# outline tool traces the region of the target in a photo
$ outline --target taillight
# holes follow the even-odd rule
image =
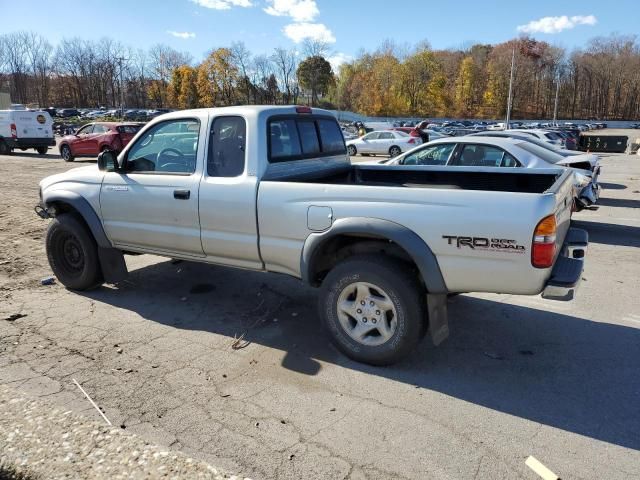
[[[550,215],[541,220],[536,227],[533,236],[531,261],[533,266],[537,268],[548,268],[552,266],[556,250],[556,235],[557,227],[555,215]]]
[[[11,133],[11,137],[13,138],[17,138],[17,129],[16,124],[12,123],[10,126]]]
[[[409,144],[414,144],[415,142],[415,138],[411,137],[408,141]]]
[[[411,130],[410,132],[410,136],[412,137],[416,137],[420,136],[418,132],[414,130]]]
[[[296,113],[301,114],[310,114],[312,113],[312,109],[310,107],[306,106],[297,106],[296,109]]]

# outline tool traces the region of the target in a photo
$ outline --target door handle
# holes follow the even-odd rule
[[[174,190],[173,195],[175,199],[188,200],[190,197],[190,190]]]

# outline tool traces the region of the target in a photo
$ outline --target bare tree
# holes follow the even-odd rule
[[[271,60],[275,66],[275,70],[282,93],[282,104],[289,104],[292,99],[294,77],[297,65],[296,55],[294,51],[281,48],[276,48],[271,56]]]

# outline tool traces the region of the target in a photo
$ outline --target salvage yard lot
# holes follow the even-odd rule
[[[0,382],[101,420],[71,381],[75,377],[103,409],[111,421],[148,440],[175,448],[234,473],[253,478],[287,478],[535,479],[523,462],[531,454],[565,479],[631,479],[640,477],[640,156],[605,155],[601,180],[605,188],[598,211],[574,214],[575,225],[588,230],[591,238],[584,275],[577,299],[567,304],[539,298],[483,294],[460,295],[449,302],[451,337],[437,349],[426,339],[408,359],[393,367],[375,368],[349,361],[330,346],[317,321],[315,291],[290,278],[144,256],[128,257],[129,280],[85,293],[71,293],[58,284],[43,287],[39,280],[50,275],[44,248],[45,223],[34,214],[39,179],[95,160],[65,164],[52,149],[46,157],[20,152],[0,160]]]

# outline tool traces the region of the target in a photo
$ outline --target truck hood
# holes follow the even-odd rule
[[[44,190],[58,183],[69,182],[92,184],[98,184],[102,183],[104,173],[98,169],[97,165],[90,165],[71,169],[66,172],[49,176],[40,181],[39,185],[42,190]]]

